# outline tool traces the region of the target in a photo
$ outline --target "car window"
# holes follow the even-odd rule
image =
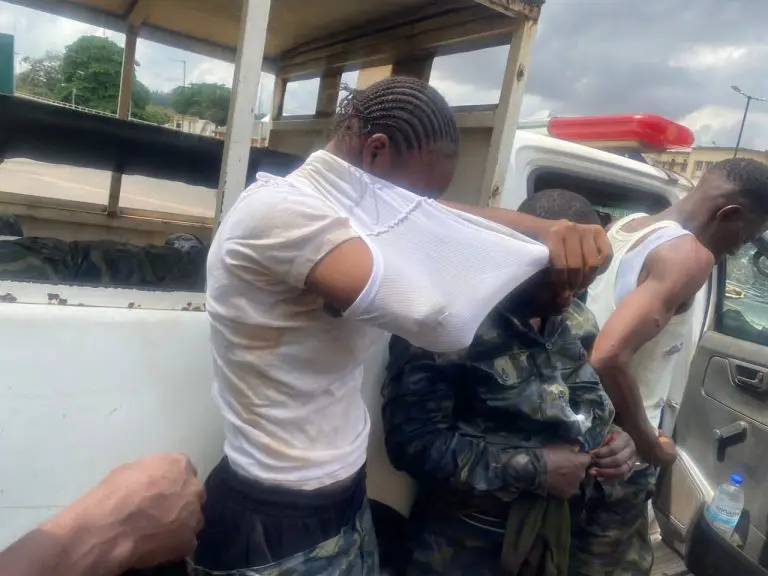
[[[718,315],[717,328],[719,332],[744,340],[768,346],[768,259],[764,256],[751,244],[747,244],[736,254],[728,257],[724,264],[724,281],[720,282],[718,298]]]

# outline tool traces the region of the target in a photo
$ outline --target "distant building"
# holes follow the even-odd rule
[[[213,122],[195,116],[178,114],[174,114],[166,126],[183,132],[205,136],[215,136],[216,126]]]
[[[262,115],[261,117],[257,117],[254,123],[252,135],[251,144],[254,147],[268,147],[269,135],[271,127],[271,115]],[[217,127],[214,132],[214,136],[221,139],[225,139],[227,132],[227,127]]]
[[[735,148],[731,147],[696,147],[691,149],[666,151],[660,153],[644,154],[650,164],[683,175],[693,182],[697,182],[707,169],[717,162],[733,157]],[[739,157],[751,158],[768,164],[768,151],[762,151],[744,148],[739,148],[738,153]]]

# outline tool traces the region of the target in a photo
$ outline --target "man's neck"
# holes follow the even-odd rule
[[[705,210],[700,206],[694,206],[694,198],[688,197],[682,200],[677,204],[666,209],[658,215],[658,220],[671,220],[676,222],[683,228],[693,234],[702,245],[708,248],[707,235],[706,233],[708,221]]]

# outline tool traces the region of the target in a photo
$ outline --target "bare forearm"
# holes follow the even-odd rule
[[[627,367],[621,364],[604,364],[597,362],[594,367],[600,377],[601,382],[614,405],[617,423],[627,432],[635,443],[638,451],[644,458],[648,459],[658,443],[656,432],[646,417],[644,405],[638,386]]]
[[[126,567],[121,565],[120,559],[124,547],[117,537],[116,531],[105,525],[100,525],[82,518],[71,518],[66,512],[24,536],[5,550],[0,553],[0,576],[85,576],[95,575],[110,576],[120,574]]]

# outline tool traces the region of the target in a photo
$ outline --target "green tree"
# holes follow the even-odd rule
[[[164,126],[170,122],[173,111],[154,104],[151,104],[134,116],[141,120]]]
[[[172,108],[172,96],[171,92],[152,91],[151,96],[152,104],[168,109]]]
[[[38,58],[24,57],[21,61],[26,68],[16,75],[16,91],[49,98],[54,98],[57,91],[62,82],[62,54],[53,52],[46,52],[44,56]]]
[[[116,113],[119,94],[123,55],[123,49],[110,39],[99,36],[83,36],[66,47],[62,58],[61,79],[56,95],[61,101],[72,101],[73,97],[76,104],[85,107],[112,113]],[[131,112],[132,116],[141,118],[152,99],[150,90],[136,79],[134,71]],[[139,63],[135,62],[135,67],[139,67]],[[159,117],[155,113],[150,117]]]
[[[224,85],[213,83],[194,83],[184,87],[179,86],[172,91],[171,103],[174,110],[179,113],[187,115],[193,115],[210,121],[219,126],[226,124],[229,110],[230,89]]]

